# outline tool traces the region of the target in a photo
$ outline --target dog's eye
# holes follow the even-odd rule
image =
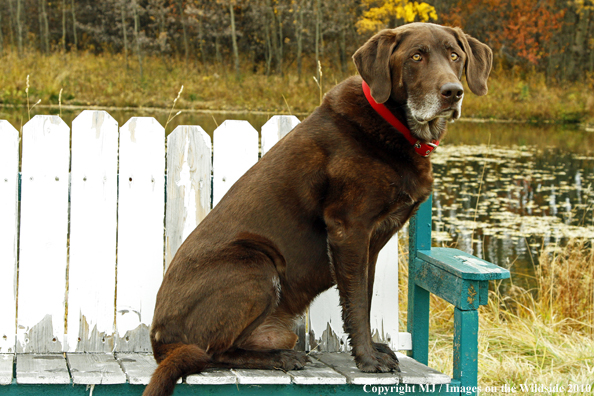
[[[460,57],[457,53],[453,52],[452,52],[450,56],[452,61],[456,61],[460,59]]]
[[[412,56],[412,59],[415,61],[420,61],[422,60],[422,56],[420,54],[416,53]]]

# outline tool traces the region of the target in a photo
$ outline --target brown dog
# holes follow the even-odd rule
[[[351,77],[329,91],[321,106],[273,148],[240,179],[180,247],[165,276],[158,294],[151,334],[154,355],[159,365],[143,395],[169,395],[180,377],[211,367],[300,369],[307,362],[306,354],[292,350],[298,338],[292,330],[293,322],[319,293],[337,283],[342,307],[345,330],[348,334],[357,366],[365,372],[384,372],[398,370],[398,359],[386,345],[372,342],[369,319],[376,259],[380,250],[430,194],[433,180],[429,158],[422,156],[408,140],[374,110],[370,102],[384,103],[389,112],[409,128],[418,147],[428,147],[424,143],[442,139],[447,121],[458,119],[464,92],[460,80],[465,69],[469,89],[478,95],[485,95],[493,55],[488,47],[457,29],[430,24],[415,23],[378,33],[356,52],[353,58],[361,77]],[[361,76],[369,86],[372,99],[368,100],[363,92]]]

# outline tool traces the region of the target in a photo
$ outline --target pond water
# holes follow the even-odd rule
[[[530,286],[538,256],[545,246],[565,243],[570,238],[580,237],[594,240],[594,134],[579,129],[553,125],[538,125],[511,123],[481,123],[459,121],[450,125],[447,136],[432,156],[435,177],[433,219],[434,245],[456,247],[512,270],[515,283]],[[168,134],[178,125],[200,125],[209,134],[226,119],[248,120],[257,131],[274,113],[226,113],[222,112],[200,113],[184,112],[173,119],[166,128]],[[169,110],[109,110],[110,114],[122,125],[132,116],[153,116],[164,126],[169,116]],[[0,108],[0,119],[7,119],[18,129],[28,117],[26,111]],[[69,126],[79,111],[64,111],[62,117]],[[35,109],[37,114],[56,114],[58,109]]]
[[[594,134],[557,125],[495,124],[459,123],[451,125],[444,143],[433,155],[434,172],[436,181],[434,188],[433,229],[434,245],[453,246],[512,270],[515,283],[529,287],[540,252],[549,245],[562,245],[570,238],[586,238],[594,241],[594,155],[593,150]]]

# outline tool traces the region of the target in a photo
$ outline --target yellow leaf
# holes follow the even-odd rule
[[[394,18],[402,20],[406,23],[414,22],[416,20],[423,22],[429,21],[430,19],[437,20],[437,14],[435,8],[429,4],[424,2],[413,2],[405,0],[362,0],[363,5],[367,6],[368,10],[363,13],[362,16],[356,24],[357,30],[360,34],[371,33],[378,31],[383,28],[392,27]]]

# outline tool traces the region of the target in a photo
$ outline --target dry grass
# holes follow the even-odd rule
[[[562,248],[542,249],[536,271],[536,289],[526,290],[513,285],[513,274],[511,282],[492,284],[494,290],[490,292],[489,304],[480,308],[479,357],[479,385],[500,387],[506,384],[517,387],[519,395],[567,394],[570,386],[581,385],[591,385],[594,390],[594,257],[591,244],[584,241],[574,240]],[[430,366],[452,375],[453,307],[437,297],[431,296]],[[408,251],[404,246],[401,256],[400,265],[401,274],[400,297],[402,313],[406,311],[406,280]],[[519,384],[556,385],[566,387],[563,393],[522,391]]]
[[[26,107],[26,75],[30,75],[30,103],[40,100],[42,105],[52,104],[58,106],[61,89],[63,105],[170,108],[171,98],[175,97],[181,85],[186,87],[177,104],[177,109],[204,109],[254,111],[286,113],[288,109],[295,113],[310,113],[319,103],[319,95],[346,77],[331,65],[323,62],[324,84],[321,91],[312,77],[316,74],[318,66],[311,60],[306,61],[303,76],[299,79],[292,67],[284,76],[266,76],[263,70],[254,67],[248,59],[241,64],[241,82],[236,82],[234,73],[223,66],[211,65],[206,69],[199,64],[170,58],[147,56],[143,64],[145,77],[140,79],[136,62],[130,60],[128,69],[123,56],[116,54],[95,55],[87,52],[69,53],[65,55],[54,53],[46,56],[33,52],[21,58],[10,51],[0,58],[0,103]],[[494,70],[489,80],[489,94],[485,97],[477,97],[471,93],[465,96],[464,117],[528,120],[551,120],[567,122],[594,122],[594,75],[584,81],[547,84],[543,76],[537,73],[525,74],[511,70]],[[354,65],[350,65],[349,74],[356,74]]]
[[[12,52],[0,58],[0,68],[4,71],[0,76],[0,103],[26,106],[26,75],[30,75],[29,97],[32,104],[40,98],[43,105],[52,104],[58,106],[60,89],[63,89],[62,105],[171,108],[171,98],[175,98],[182,84],[184,90],[176,105],[176,109],[203,109],[251,111],[268,110],[287,112],[287,102],[295,112],[310,112],[318,103],[318,87],[309,74],[300,80],[294,75],[268,77],[259,72],[254,72],[248,64],[244,64],[242,82],[236,83],[234,75],[225,73],[225,68],[212,66],[207,71],[198,65],[192,64],[186,66],[184,62],[172,59],[165,60],[155,57],[147,57],[143,65],[145,78],[141,79],[132,61],[127,69],[123,56],[110,54],[96,55],[84,53],[42,56],[38,54],[30,54],[20,59]]]

